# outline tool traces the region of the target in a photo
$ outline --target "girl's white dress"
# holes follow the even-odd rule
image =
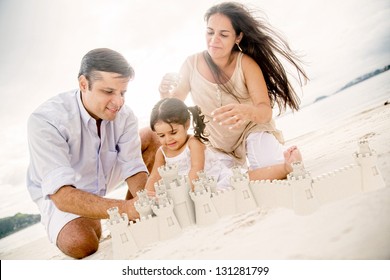
[[[204,171],[207,177],[214,177],[217,182],[217,189],[225,189],[231,186],[230,182],[230,178],[232,175],[232,171],[222,163],[217,157],[217,153],[207,148],[205,150],[205,162]],[[190,150],[187,143],[185,148],[179,155],[172,157],[167,157],[162,148],[163,147],[159,147],[162,153],[167,164],[177,164],[178,168],[178,175],[188,175],[191,167],[191,163]]]

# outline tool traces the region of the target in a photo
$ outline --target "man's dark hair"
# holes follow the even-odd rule
[[[84,56],[81,62],[80,70],[78,76],[84,75],[89,82],[91,87],[92,81],[100,79],[100,75],[96,75],[96,71],[108,72],[113,73],[117,73],[119,78],[127,78],[132,79],[134,76],[134,70],[125,58],[119,53],[113,50],[106,48],[99,48],[90,51]]]

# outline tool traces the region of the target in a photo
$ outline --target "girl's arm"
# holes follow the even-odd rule
[[[199,179],[198,178],[197,172],[204,170],[205,162],[205,152],[206,146],[196,138],[192,136],[191,137],[188,141],[188,146],[190,150],[191,162],[191,167],[188,176],[190,181],[191,187],[192,192],[194,188],[192,181],[195,179]]]
[[[160,180],[161,178],[160,174],[159,176],[158,168],[164,165],[165,165],[165,160],[163,155],[161,149],[158,149],[155,156],[155,159],[153,167],[149,177],[148,178],[147,183],[146,181],[145,189],[148,193],[149,194],[154,195],[155,191],[154,184]]]

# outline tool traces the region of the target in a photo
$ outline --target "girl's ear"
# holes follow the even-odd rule
[[[184,126],[187,131],[190,127],[190,120],[186,120],[188,121],[184,124],[186,125]]]

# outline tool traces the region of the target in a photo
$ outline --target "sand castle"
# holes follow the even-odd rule
[[[128,259],[139,250],[155,242],[172,238],[180,234],[183,229],[190,226],[206,226],[214,223],[221,217],[250,211],[258,208],[274,208],[281,207],[293,209],[297,215],[304,215],[311,214],[322,205],[345,198],[357,193],[374,190],[385,187],[385,183],[376,164],[377,158],[375,151],[370,148],[366,139],[358,142],[359,150],[353,154],[356,163],[314,178],[310,174],[301,163],[293,163],[293,170],[288,176],[286,180],[272,180],[250,181],[247,174],[242,172],[241,168],[235,167],[231,179],[231,188],[217,191],[215,178],[207,178],[204,173],[199,173],[199,179],[193,182],[195,191],[191,191],[187,176],[178,176],[178,166],[172,165],[167,165],[160,168],[159,172],[162,178],[155,186],[156,196],[152,198],[147,195],[145,191],[138,192],[138,200],[135,206],[140,215],[140,219],[129,222],[127,215],[118,213],[118,208],[112,208],[108,209],[109,218],[107,222],[107,226],[111,233],[113,254],[113,259]]]

